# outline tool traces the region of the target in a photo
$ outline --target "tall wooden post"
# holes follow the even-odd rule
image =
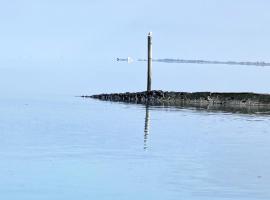
[[[152,32],[149,32],[148,35],[148,63],[147,78],[147,92],[151,91],[151,87],[152,73]]]

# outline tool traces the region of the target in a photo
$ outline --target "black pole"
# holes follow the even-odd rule
[[[149,32],[148,35],[148,63],[147,78],[147,92],[151,91],[151,84],[152,76],[151,78],[152,74],[152,70],[151,72],[152,68],[152,32]]]

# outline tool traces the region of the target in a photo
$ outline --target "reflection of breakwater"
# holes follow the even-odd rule
[[[173,63],[178,63],[195,64],[216,64],[233,65],[237,65],[254,66],[270,66],[270,63],[257,61],[258,62],[253,62],[245,61],[241,62],[233,61],[214,61],[202,60],[198,60],[180,59],[175,59],[168,58],[164,59],[154,59],[151,61],[156,62]],[[138,59],[138,61],[147,61],[147,59]]]

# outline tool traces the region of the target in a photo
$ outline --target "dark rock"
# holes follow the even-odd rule
[[[239,105],[244,106],[242,105],[262,106],[260,105],[266,106],[270,106],[270,94],[245,93],[223,93],[199,92],[190,93],[186,92],[171,92],[158,90],[154,90],[149,92],[141,92],[129,93],[131,92],[122,93],[104,94],[88,96],[84,95],[81,97],[86,98],[91,98],[103,100],[108,101],[115,101],[131,103],[148,104],[154,105],[165,104],[175,105],[180,104],[189,104],[210,105],[208,104],[215,105]]]

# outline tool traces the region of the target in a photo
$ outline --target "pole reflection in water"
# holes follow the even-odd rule
[[[145,110],[146,110],[145,115],[145,119],[144,134],[144,149],[146,150],[148,148],[147,143],[149,132],[149,124],[150,120],[149,107],[150,106],[146,105]]]

